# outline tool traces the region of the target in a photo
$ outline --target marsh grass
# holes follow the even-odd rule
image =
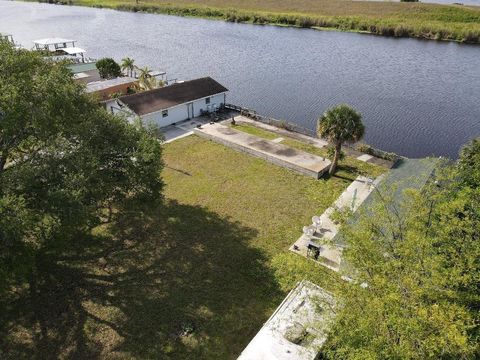
[[[308,28],[330,28],[345,31],[361,31],[384,36],[411,37],[440,40],[451,40],[472,43],[480,43],[480,7],[470,6],[426,4],[418,3],[380,2],[336,0],[302,0],[298,1],[280,0],[255,1],[251,0],[178,0],[174,3],[160,0],[140,1],[138,5],[134,0],[68,0],[69,3],[88,6],[107,7],[122,10],[211,18],[235,22],[246,22],[258,24],[270,24]]]

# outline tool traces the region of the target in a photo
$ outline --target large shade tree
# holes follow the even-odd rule
[[[63,65],[44,61],[39,54],[24,50],[16,50],[8,42],[0,41],[0,292],[14,282],[33,278],[37,261],[45,250],[78,239],[78,234],[87,232],[108,218],[110,208],[120,209],[126,201],[149,201],[161,198],[162,182],[159,177],[162,166],[160,143],[145,129],[130,125],[123,119],[113,116],[97,105],[96,101],[88,96],[82,86],[73,81],[71,72]]]
[[[326,111],[318,121],[317,128],[317,133],[319,137],[326,139],[330,143],[334,150],[334,154],[331,165],[329,170],[329,174],[334,174],[336,170],[341,153],[342,143],[359,141],[363,137],[365,129],[360,113],[359,113],[349,106],[345,104],[341,104]]]
[[[473,142],[465,148],[457,165],[444,164],[436,170],[435,177],[422,191],[407,190],[400,201],[391,195],[396,189],[379,187],[373,195],[375,200],[355,222],[349,221],[341,227],[347,246],[343,254],[348,269],[346,273],[355,280],[351,282],[341,282],[337,292],[341,306],[327,344],[323,350],[326,359],[477,359],[480,354],[479,340],[480,268],[480,194],[478,179],[472,178],[472,171],[480,169],[480,158],[470,155],[477,142]],[[469,163],[469,170],[465,168],[464,163]]]

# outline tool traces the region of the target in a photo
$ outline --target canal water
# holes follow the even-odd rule
[[[134,58],[138,65],[167,70],[168,77],[184,80],[210,75],[230,89],[227,101],[254,109],[264,115],[287,120],[314,130],[316,120],[327,108],[340,103],[349,103],[362,113],[367,128],[365,141],[377,147],[411,157],[420,157],[432,155],[456,158],[461,145],[475,136],[480,136],[480,46],[410,39],[398,39],[348,33],[230,23],[219,21],[88,8],[42,4],[0,1],[0,32],[13,34],[16,41],[29,48],[33,45],[32,40],[47,37],[63,37],[78,40],[77,45],[88,50],[88,55],[92,57],[110,56],[118,60],[127,56]]]

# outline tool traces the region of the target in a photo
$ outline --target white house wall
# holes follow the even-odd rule
[[[136,117],[136,116],[128,107],[124,106],[120,107],[118,104],[116,99],[112,99],[105,102],[104,101],[104,105],[107,111],[112,113],[116,115],[122,116],[130,122],[133,122]]]
[[[160,127],[164,127],[169,125],[173,123],[179,122],[188,118],[188,114],[186,105],[182,104],[183,105],[173,107],[168,109],[168,117],[162,117],[162,111],[154,112],[155,113],[146,114],[141,116],[143,123],[153,123]]]
[[[201,110],[206,111],[208,105],[211,107],[215,106],[220,107],[225,101],[225,95],[223,92],[222,94],[218,94],[213,96],[210,96],[210,104],[207,104],[206,105],[205,99],[207,98],[204,98],[194,101],[194,116],[196,117],[201,115]]]
[[[168,117],[162,117],[162,111],[158,111],[153,113],[142,115],[141,117],[144,122],[152,122],[156,124],[160,127],[163,127],[189,119],[188,113],[187,102],[167,109],[168,111]],[[205,98],[200,99],[193,101],[193,108],[194,112],[193,117],[197,117],[201,115],[202,111],[207,111],[207,106],[210,105],[211,108],[215,106],[220,107],[224,102],[225,98],[224,93],[210,96],[210,104],[207,104]]]

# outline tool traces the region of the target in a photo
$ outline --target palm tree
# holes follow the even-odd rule
[[[140,68],[137,67],[140,73],[138,77],[138,85],[141,90],[151,90],[157,88],[158,86],[157,80],[151,75],[151,71],[148,67]]]
[[[134,60],[131,58],[127,57],[122,59],[121,67],[122,71],[123,71],[127,70],[127,72],[131,77],[133,73],[134,68],[135,70]]]
[[[346,104],[342,104],[335,107],[328,109],[318,121],[317,132],[318,136],[327,140],[334,147],[334,156],[329,171],[330,176],[335,172],[341,152],[342,143],[349,142],[349,143],[358,141],[363,137],[365,129],[361,119],[362,119],[361,114],[354,110],[353,108]]]

